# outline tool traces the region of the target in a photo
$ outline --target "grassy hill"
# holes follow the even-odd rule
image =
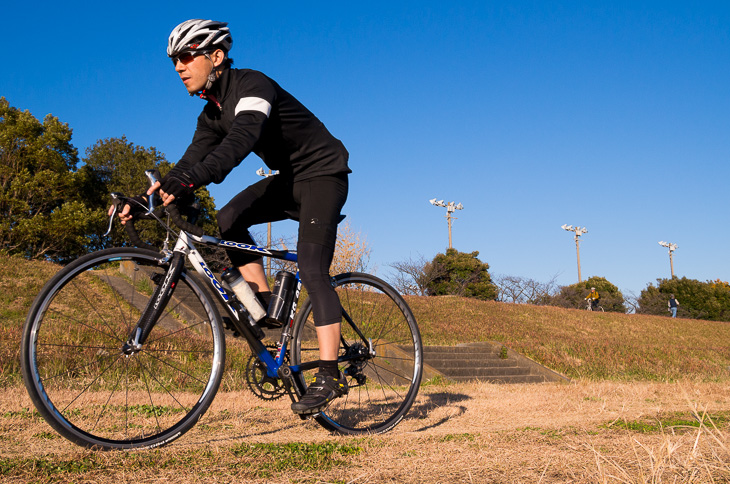
[[[596,380],[650,380],[659,381],[685,379],[693,379],[717,381],[730,379],[730,323],[682,319],[654,316],[590,312],[582,310],[481,301],[457,297],[409,297],[408,301],[416,315],[425,344],[445,344],[450,345],[471,341],[497,341],[530,358],[569,377]]]
[[[406,297],[417,318],[425,345],[453,345],[464,342],[497,341],[571,378],[626,381],[639,380],[667,381],[684,379],[710,381],[730,381],[730,323],[702,321],[653,316],[616,314],[492,302],[455,297],[412,297]],[[50,263],[0,256],[0,387],[19,383],[18,355],[21,330],[28,308],[43,285],[59,268]]]

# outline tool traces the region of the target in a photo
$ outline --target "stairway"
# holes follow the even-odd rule
[[[441,373],[446,378],[453,381],[482,381],[496,383],[539,383],[551,381],[569,381],[567,378],[497,343],[483,342],[462,344],[455,346],[424,346],[424,363]]]

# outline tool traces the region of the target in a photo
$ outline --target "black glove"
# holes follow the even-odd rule
[[[127,199],[126,204],[130,206],[129,215],[135,216],[141,213],[146,213],[148,210],[148,198],[144,195],[141,194],[134,197]]]
[[[179,199],[191,194],[195,191],[196,187],[194,182],[188,173],[182,172],[175,173],[171,172],[166,175],[161,181],[160,190]]]

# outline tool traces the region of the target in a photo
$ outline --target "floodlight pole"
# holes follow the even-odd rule
[[[266,248],[269,250],[271,249],[272,241],[272,223],[268,221],[267,226],[267,244]],[[256,174],[265,178],[274,175],[270,169],[266,173],[261,166],[256,172]],[[267,256],[266,261],[266,274],[267,278],[271,278],[271,258]]]
[[[451,250],[452,246],[452,220],[457,218],[452,216],[452,211],[448,210],[447,211],[447,215],[446,215],[448,226],[448,231],[449,247]]]
[[[432,205],[447,208],[447,215],[444,217],[447,218],[448,227],[449,249],[453,248],[452,247],[452,220],[458,219],[452,215],[455,210],[462,210],[464,206],[460,203],[452,202],[446,203],[442,200],[438,201],[435,198],[429,201]]]
[[[579,238],[582,234],[587,233],[587,229],[584,227],[574,227],[571,225],[564,225],[560,227],[564,229],[564,230],[574,232],[574,237],[576,245],[577,258],[578,278],[578,283],[582,282],[581,271],[580,257],[579,246]]]
[[[673,251],[677,249],[679,245],[668,242],[660,241],[659,244],[664,247],[668,248],[670,263],[671,278],[674,279],[675,275],[674,276],[673,263]]]

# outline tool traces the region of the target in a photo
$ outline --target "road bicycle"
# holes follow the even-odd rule
[[[85,255],[62,269],[45,285],[31,306],[23,331],[21,349],[21,371],[29,396],[43,418],[62,436],[81,446],[105,449],[150,448],[168,444],[192,428],[206,412],[219,389],[226,364],[226,337],[239,336],[246,340],[252,355],[228,354],[229,366],[235,370],[245,364],[245,382],[260,399],[271,400],[287,395],[294,401],[299,401],[318,366],[318,347],[310,300],[305,297],[297,270],[291,306],[276,342],[269,345],[248,311],[210,269],[193,243],[239,251],[296,263],[297,253],[224,240],[204,234],[201,228],[184,219],[174,205],[154,210],[152,196],[145,215],[137,218],[153,218],[166,229],[168,237],[162,249],[149,248],[140,238],[133,222],[124,225],[135,247],[110,248]],[[312,417],[327,430],[347,434],[374,434],[389,431],[403,419],[416,397],[422,377],[422,345],[418,325],[406,301],[389,285],[373,275],[351,272],[330,278],[341,302],[343,319],[338,363],[348,382],[349,392]],[[118,194],[111,194],[117,209],[133,200]],[[225,310],[222,318],[215,301]],[[152,184],[156,174],[147,171]]]
[[[589,311],[597,311],[604,312],[604,308],[603,307],[599,305],[593,306],[593,298],[587,298],[586,301],[587,301],[587,305],[586,309]]]

